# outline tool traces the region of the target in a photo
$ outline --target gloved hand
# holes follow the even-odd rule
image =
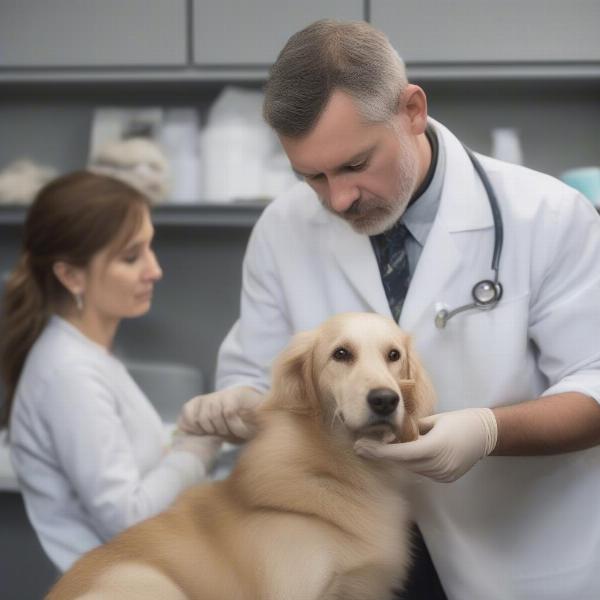
[[[466,473],[477,461],[491,453],[496,445],[498,432],[496,419],[493,412],[487,408],[472,408],[436,414],[419,420],[420,437],[414,441],[403,443],[384,444],[368,439],[358,439],[354,447],[356,452],[363,457],[372,458],[386,458],[394,460],[413,472],[441,482],[452,482]]]
[[[209,472],[215,461],[220,448],[222,444],[221,438],[214,436],[200,436],[185,433],[178,428],[173,434],[171,443],[170,450],[175,452],[182,451],[189,452],[195,455],[202,463],[205,469],[205,473]]]
[[[235,386],[211,393],[194,397],[184,404],[178,420],[178,426],[182,431],[199,435],[216,435],[228,441],[235,443],[243,442],[253,436],[255,431],[252,420],[254,411],[264,399],[264,395],[253,388],[246,386]]]

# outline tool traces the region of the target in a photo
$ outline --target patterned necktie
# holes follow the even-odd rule
[[[410,274],[408,258],[405,246],[405,240],[411,234],[403,223],[397,223],[394,227],[380,236],[381,244],[381,253],[379,259],[379,264],[382,281],[393,317],[398,323],[410,281]]]

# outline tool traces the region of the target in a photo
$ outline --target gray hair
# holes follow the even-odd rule
[[[301,137],[311,130],[335,90],[341,90],[349,94],[357,104],[362,117],[368,122],[387,122],[397,110],[400,98],[408,83],[404,63],[383,33],[364,21],[341,21],[322,19],[291,36],[271,68],[265,88],[263,115],[266,121],[278,134],[288,137]]]

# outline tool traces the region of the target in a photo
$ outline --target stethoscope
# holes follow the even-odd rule
[[[494,280],[487,279],[478,282],[473,286],[471,294],[473,299],[472,303],[450,310],[445,308],[437,311],[435,317],[435,326],[439,329],[445,328],[448,320],[457,314],[471,309],[486,310],[491,310],[497,305],[503,295],[503,288],[499,280],[499,264],[503,242],[503,224],[497,198],[490,182],[481,164],[470,149],[465,146],[464,148],[472,163],[486,191],[494,222],[494,242],[493,255],[491,267],[494,272]]]

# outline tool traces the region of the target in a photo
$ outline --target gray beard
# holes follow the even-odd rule
[[[348,210],[341,214],[333,211],[325,200],[320,198],[322,205],[331,213],[347,222],[357,233],[371,236],[380,234],[390,229],[403,215],[418,185],[418,158],[416,152],[403,143],[400,151],[403,158],[397,178],[397,191],[396,198],[390,201],[378,199],[365,199],[359,198]]]

